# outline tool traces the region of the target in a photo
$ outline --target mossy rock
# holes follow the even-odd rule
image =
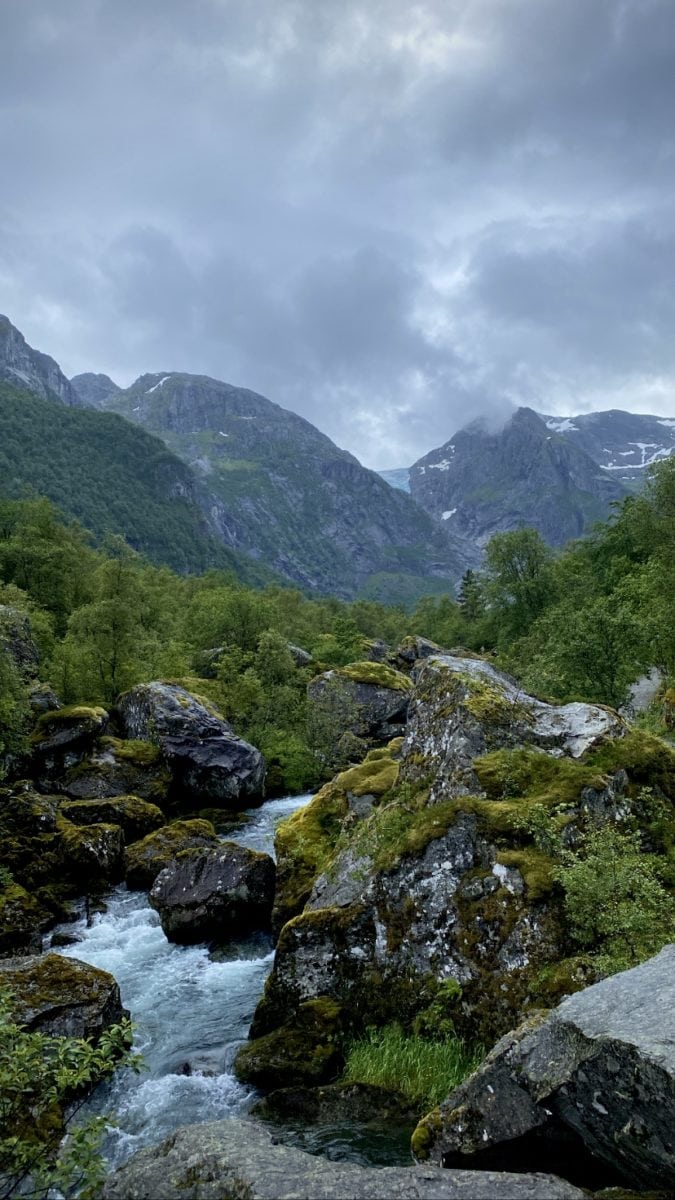
[[[355,683],[364,684],[401,692],[409,692],[412,688],[412,682],[406,675],[385,663],[366,660],[348,664],[335,669],[338,675]]]
[[[84,826],[101,823],[118,825],[122,829],[126,842],[135,842],[165,824],[165,817],[158,807],[134,795],[127,795],[108,799],[66,801],[61,804],[61,811],[64,817],[75,825]]]
[[[409,1101],[402,1094],[371,1084],[348,1082],[339,1082],[320,1086],[296,1086],[275,1090],[254,1105],[251,1111],[252,1116],[275,1123],[300,1122],[304,1125],[325,1125],[345,1122],[367,1125],[396,1124],[410,1127],[419,1115],[412,1108]]]
[[[275,838],[277,865],[277,887],[273,919],[274,927],[278,930],[304,907],[315,879],[328,868],[337,848],[344,821],[350,811],[350,795],[358,797],[369,795],[379,798],[391,790],[397,780],[399,767],[397,758],[403,741],[399,738],[391,741],[388,746],[372,750],[360,764],[340,773],[320,790],[307,805],[298,810],[277,827]]]
[[[57,830],[60,835],[62,851],[69,873],[79,884],[84,891],[97,890],[104,884],[120,880],[124,874],[124,837],[119,825],[101,822],[84,826],[75,825],[61,815],[57,821]]]
[[[235,1057],[234,1072],[242,1082],[265,1088],[280,1088],[291,1085],[314,1085],[336,1078],[342,1066],[341,1007],[330,998],[318,997],[299,1006],[292,1022],[243,1046]]]
[[[0,886],[0,957],[19,954],[35,954],[40,952],[42,941],[42,930],[46,922],[46,913],[36,900],[21,886],[14,882],[7,882],[4,886]]]
[[[72,705],[43,713],[39,718],[30,741],[38,747],[59,735],[66,736],[84,736],[101,732],[108,719],[108,712],[99,706]]]
[[[77,960],[50,953],[34,957],[6,959],[0,963],[0,983],[12,992],[16,1020],[30,1031],[57,1036],[81,1037],[96,1039],[111,1025],[119,1022],[125,1014],[121,1002],[118,984],[109,973]]]
[[[125,740],[110,736],[102,736],[95,744],[90,755],[68,769],[58,780],[58,789],[73,800],[103,799],[132,794],[144,800],[161,804],[166,800],[171,778],[170,771],[159,747],[151,743],[138,740]]]
[[[179,820],[162,826],[142,839],[128,846],[125,853],[125,878],[129,889],[149,890],[160,872],[182,852],[193,850],[197,851],[220,846],[220,841],[211,822],[196,819],[192,820]]]

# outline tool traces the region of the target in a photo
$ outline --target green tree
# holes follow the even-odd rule
[[[530,625],[552,599],[553,578],[551,568],[553,553],[536,530],[525,528],[492,536],[486,548],[486,596],[496,612],[501,645],[525,633]]]

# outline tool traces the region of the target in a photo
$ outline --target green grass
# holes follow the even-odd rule
[[[401,1093],[414,1105],[426,1111],[439,1103],[477,1067],[485,1055],[480,1047],[468,1047],[461,1039],[455,1037],[436,1042],[417,1036],[407,1035],[398,1027],[394,1025],[371,1031],[364,1038],[354,1042],[349,1049],[343,1077],[344,1081],[370,1084]]]

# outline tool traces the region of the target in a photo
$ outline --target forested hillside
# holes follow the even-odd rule
[[[496,535],[488,545],[484,572],[466,572],[457,602],[449,596],[423,598],[412,613],[368,601],[308,600],[296,589],[271,585],[255,591],[221,570],[186,578],[148,563],[117,536],[97,550],[80,525],[70,523],[46,500],[5,500],[0,506],[0,604],[27,613],[41,651],[40,679],[53,687],[62,701],[112,704],[120,692],[138,682],[159,677],[187,680],[214,700],[237,730],[276,763],[277,785],[291,789],[313,785],[323,770],[308,738],[306,684],[321,669],[370,657],[373,638],[393,646],[407,634],[419,634],[447,647],[461,646],[487,655],[516,675],[526,688],[552,700],[584,699],[618,706],[626,700],[630,683],[654,664],[668,677],[675,671],[675,463],[668,460],[654,469],[643,496],[626,499],[609,522],[556,556],[531,529]],[[21,739],[26,690],[9,658],[3,658],[5,692],[16,699],[4,705],[0,747],[15,748]],[[295,660],[288,644],[308,652]]]

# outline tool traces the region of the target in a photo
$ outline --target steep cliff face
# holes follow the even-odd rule
[[[202,376],[171,373],[141,376],[127,391],[110,394],[102,404],[158,435],[191,467],[201,482],[201,505],[225,544],[242,551],[309,590],[351,597],[374,575],[413,578],[426,588],[430,577],[438,580],[439,590],[458,579],[465,567],[476,563],[477,549],[460,537],[448,534],[402,492],[392,490],[376,473],[366,469],[350,454],[340,449],[309,422],[253,392]]]
[[[59,400],[63,404],[76,407],[83,406],[83,402],[54,359],[30,347],[23,336],[12,324],[6,316],[0,314],[0,379],[20,388],[25,388],[45,399]]]
[[[416,462],[410,472],[411,493],[416,502],[442,524],[483,546],[493,534],[525,526],[536,527],[548,543],[555,546],[582,535],[596,521],[607,518],[610,504],[626,495],[626,485],[611,472],[603,472],[583,447],[569,440],[564,429],[555,430],[553,419],[544,419],[528,408],[519,408],[502,428],[493,432],[482,422],[476,422],[459,431],[453,439]]]

